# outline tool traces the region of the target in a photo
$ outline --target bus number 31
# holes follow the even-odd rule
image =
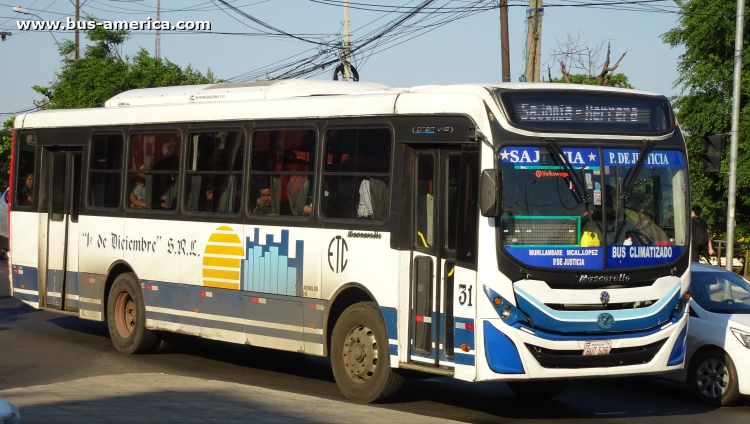
[[[463,306],[468,302],[467,306],[471,307],[473,306],[472,301],[472,292],[473,286],[469,284],[468,289],[466,284],[459,284],[459,288],[460,292],[459,297],[459,304]]]

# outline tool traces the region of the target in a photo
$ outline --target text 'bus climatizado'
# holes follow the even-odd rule
[[[334,377],[346,397],[365,402],[385,400],[400,388],[402,368],[475,381],[508,381],[514,392],[545,396],[560,394],[570,377],[613,376],[661,372],[683,367],[689,279],[689,186],[685,143],[666,97],[632,90],[552,84],[428,86],[397,90],[379,84],[289,80],[132,90],[110,99],[102,109],[38,111],[17,117],[14,129],[10,226],[12,292],[15,297],[37,308],[72,313],[89,320],[107,321],[114,346],[123,353],[151,352],[167,331],[238,343],[331,357]]]

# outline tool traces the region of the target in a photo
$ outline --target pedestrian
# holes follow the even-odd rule
[[[710,256],[714,256],[714,251],[711,238],[706,221],[700,217],[702,210],[700,206],[694,205],[691,212],[691,228],[692,232],[691,247],[692,262],[700,262],[700,254],[704,254],[707,248],[709,256],[706,258],[710,264]]]
[[[18,424],[20,421],[20,414],[19,410],[17,406],[0,398],[0,423],[5,424]]]

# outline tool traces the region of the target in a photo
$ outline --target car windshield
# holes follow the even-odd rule
[[[524,146],[508,146],[499,149],[499,160],[502,176],[501,244],[511,256],[531,266],[584,270],[616,269],[667,264],[676,260],[689,242],[685,163],[683,153],[676,151],[653,149],[640,161],[641,150],[564,147],[560,149],[566,160],[558,160],[553,153],[555,146],[532,147]]]
[[[747,281],[733,273],[717,269],[717,272],[693,272],[691,278],[691,296],[701,307],[709,311],[717,313],[736,314],[746,314],[750,313],[750,285]]]

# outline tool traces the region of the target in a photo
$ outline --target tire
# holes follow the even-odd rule
[[[566,390],[570,382],[566,380],[543,380],[541,381],[516,381],[507,382],[507,384],[512,391],[519,396],[523,397],[539,399],[550,399],[558,396]]]
[[[716,407],[729,405],[737,400],[740,396],[736,369],[729,355],[722,350],[710,350],[701,353],[692,360],[689,369],[689,383],[694,394],[701,402]]]
[[[403,378],[390,367],[390,350],[384,320],[379,310],[374,302],[361,302],[348,307],[341,315],[337,321],[332,332],[330,353],[333,373],[338,386],[345,396],[351,400],[369,403],[386,401],[395,395],[403,383]]]
[[[121,352],[129,354],[152,352],[158,340],[157,336],[151,331],[146,328],[146,321],[145,304],[141,288],[134,273],[125,273],[118,276],[113,283],[109,293],[107,305],[107,319],[110,336],[114,346]]]

